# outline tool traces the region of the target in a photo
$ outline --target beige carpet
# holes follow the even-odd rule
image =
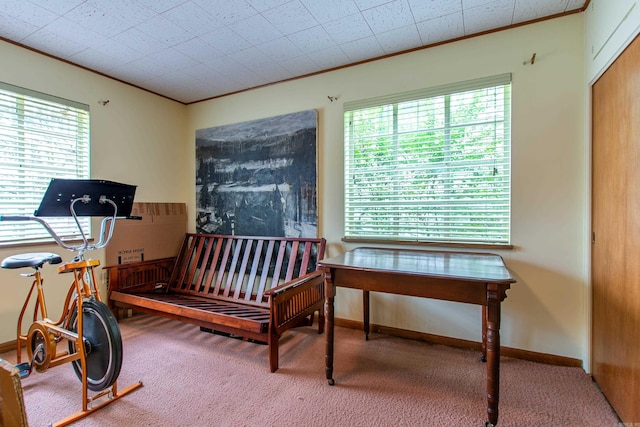
[[[280,370],[269,374],[266,346],[201,332],[197,327],[151,316],[135,316],[121,322],[125,355],[118,386],[123,388],[138,380],[145,382],[143,387],[74,424],[80,426],[481,426],[486,422],[485,369],[479,353],[377,334],[365,342],[362,332],[336,327],[335,386],[327,385],[324,370],[324,335],[319,336],[315,328],[305,327],[286,333],[281,346]],[[503,357],[501,367],[500,426],[582,426],[619,427],[618,419],[590,377],[582,369],[552,366]],[[33,427],[46,426],[81,408],[81,386],[70,365],[66,364],[31,376],[22,382],[29,423]],[[1,357],[13,362],[16,354],[4,353]]]

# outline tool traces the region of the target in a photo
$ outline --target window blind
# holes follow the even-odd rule
[[[345,177],[345,239],[505,244],[510,241],[510,128],[511,76],[507,74],[366,100],[344,103]]]
[[[86,105],[6,84],[0,82],[0,149],[2,153],[0,160],[0,215],[33,215],[52,178],[89,179],[89,107]],[[51,238],[44,228],[36,222],[4,222],[0,223],[0,242],[20,242]],[[47,220],[62,238],[76,238],[80,235],[75,222],[70,218],[52,218]],[[89,234],[89,218],[81,218],[81,224],[85,234]]]

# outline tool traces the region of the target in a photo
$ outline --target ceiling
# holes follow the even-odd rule
[[[21,45],[186,104],[427,46],[583,9],[589,2],[584,0],[19,0],[0,0],[0,38]]]

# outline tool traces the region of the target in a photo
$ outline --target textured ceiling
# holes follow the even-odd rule
[[[239,91],[468,36],[584,9],[586,0],[18,0],[0,0],[0,37],[4,39],[184,103],[190,103]]]

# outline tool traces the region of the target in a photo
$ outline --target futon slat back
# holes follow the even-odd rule
[[[169,289],[174,292],[188,293],[243,302],[263,306],[268,305],[268,298],[264,295],[266,291],[280,284],[305,275],[317,269],[317,261],[323,259],[326,240],[318,238],[295,238],[248,236],[236,236],[187,233],[177,258],[169,284]]]

